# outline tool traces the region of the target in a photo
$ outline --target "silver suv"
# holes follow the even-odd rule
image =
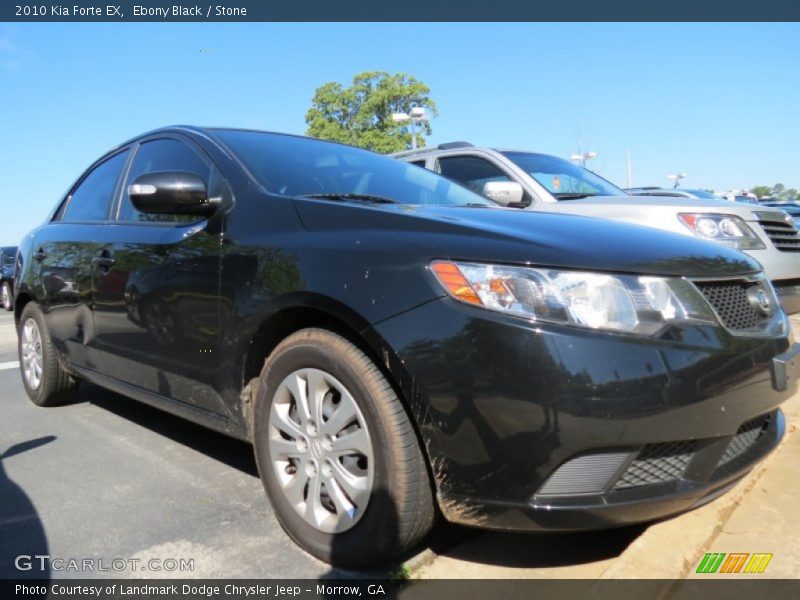
[[[775,287],[785,311],[790,314],[800,312],[800,236],[791,216],[778,209],[724,201],[652,196],[632,196],[592,172],[564,159],[549,155],[520,151],[499,150],[474,146],[464,142],[455,142],[435,147],[396,153],[393,157],[439,173],[505,206],[528,210],[556,212],[610,219],[648,226],[712,240],[743,251],[759,261]]]

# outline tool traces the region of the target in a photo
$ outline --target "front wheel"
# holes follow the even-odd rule
[[[345,567],[366,567],[383,563],[418,543],[430,531],[435,513],[432,493],[426,465],[413,427],[407,413],[393,389],[376,365],[359,348],[335,333],[320,329],[305,329],[290,336],[273,351],[262,370],[254,415],[254,440],[258,469],[279,521],[290,536],[307,551],[326,562]]]
[[[2,302],[2,306],[4,310],[9,311],[13,309],[12,295],[11,288],[8,282],[3,282],[0,294]]]
[[[18,350],[21,373],[25,390],[32,402],[40,406],[56,406],[72,400],[78,382],[64,370],[60,363],[41,310],[35,303],[31,302],[25,306],[20,317],[18,335]]]

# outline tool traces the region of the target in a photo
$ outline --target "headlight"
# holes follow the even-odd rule
[[[725,215],[684,213],[677,215],[680,221],[699,237],[719,242],[731,247],[742,250],[764,249],[766,247],[744,220],[739,217],[731,215]]]
[[[512,267],[461,262],[435,261],[430,265],[438,280],[448,293],[459,301],[492,310],[548,322],[589,328],[652,335],[671,322],[690,321],[718,322],[709,306],[697,290],[688,282],[679,278],[646,277],[535,268]]]

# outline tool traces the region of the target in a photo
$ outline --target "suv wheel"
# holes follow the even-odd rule
[[[62,404],[72,399],[78,383],[62,367],[44,321],[41,309],[31,301],[23,309],[19,323],[18,338],[18,348],[21,373],[25,389],[30,399],[39,406],[54,406]]]
[[[0,293],[2,298],[2,306],[4,310],[9,311],[13,310],[12,299],[12,295],[10,286],[8,282],[2,282],[2,289]]]
[[[428,533],[434,520],[434,504],[427,468],[409,417],[393,389],[376,365],[352,343],[331,331],[307,328],[288,337],[269,356],[262,371],[254,415],[254,442],[259,472],[280,524],[301,547],[322,560],[344,567],[362,567],[380,564],[412,547]]]

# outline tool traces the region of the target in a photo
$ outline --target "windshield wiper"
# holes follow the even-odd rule
[[[348,193],[316,193],[314,194],[304,194],[302,197],[317,199],[327,199],[337,201],[346,201],[350,200],[361,201],[378,204],[398,204],[398,201],[390,198],[375,195]]]
[[[554,193],[553,196],[557,199],[562,200],[581,199],[589,197],[597,196],[599,194],[589,193]]]

